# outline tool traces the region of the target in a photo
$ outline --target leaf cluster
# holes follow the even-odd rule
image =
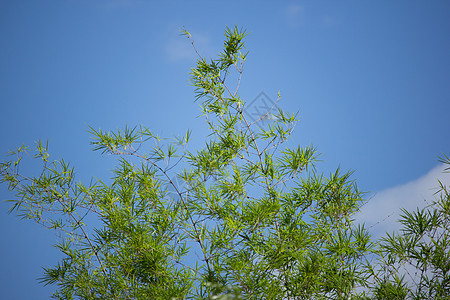
[[[203,147],[189,150],[191,131],[178,138],[163,139],[144,126],[108,132],[91,128],[93,150],[116,157],[117,163],[111,179],[106,182],[95,178],[87,185],[76,180],[74,169],[62,160],[51,162],[47,144],[37,143],[34,158],[42,161],[42,172],[37,176],[24,176],[19,167],[29,148],[22,146],[13,152],[14,158],[0,165],[0,178],[16,195],[10,208],[24,218],[32,219],[59,234],[60,240],[56,246],[65,256],[56,266],[44,268],[43,283],[57,285],[55,299],[367,299],[368,293],[362,289],[370,287],[371,277],[375,278],[374,298],[397,299],[412,293],[411,288],[396,273],[396,266],[406,262],[419,268],[422,280],[415,296],[444,296],[448,288],[448,193],[442,185],[442,199],[433,211],[403,212],[404,231],[399,235],[389,235],[379,251],[387,261],[377,274],[367,260],[375,248],[365,227],[353,224],[353,216],[363,202],[362,194],[348,172],[339,169],[327,176],[317,172],[318,152],[313,145],[285,147],[299,117],[278,108],[281,96],[267,113],[274,116],[269,123],[262,122],[265,116],[251,122],[244,113],[248,103],[240,96],[239,89],[247,56],[244,40],[247,33],[236,27],[226,29],[223,51],[214,59],[198,58],[196,67],[191,70],[191,81],[210,133]],[[185,30],[181,33],[190,39],[197,54],[197,50],[189,32]]]
[[[450,236],[449,232],[450,224],[450,191],[448,186],[439,181],[439,187],[435,194],[438,198],[425,208],[414,211],[408,211],[404,209],[399,221],[402,225],[401,230],[385,236],[381,241],[379,252],[381,257],[374,287],[374,294],[376,299],[448,299],[450,295]],[[450,167],[450,159],[445,155],[440,161]]]

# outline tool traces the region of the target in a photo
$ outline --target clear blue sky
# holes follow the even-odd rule
[[[200,52],[209,57],[221,49],[224,27],[237,25],[249,31],[246,47],[250,51],[241,85],[241,96],[249,102],[262,91],[274,98],[281,91],[281,107],[291,111],[299,111],[301,118],[292,139],[293,144],[314,144],[323,155],[319,170],[327,171],[337,167],[356,170],[354,177],[363,190],[381,193],[423,177],[438,164],[436,157],[443,152],[450,154],[450,1],[444,1],[212,1],[129,1],[125,0],[69,1],[16,1],[0,2],[0,159],[10,149],[25,143],[32,145],[36,139],[49,139],[51,152],[55,159],[63,157],[76,167],[79,178],[85,180],[93,176],[108,178],[111,162],[90,151],[88,125],[105,130],[144,124],[163,136],[182,134],[188,127],[200,136],[205,133],[188,79],[189,68],[194,66],[194,53],[187,40],[177,34],[182,26],[192,33]],[[41,275],[41,266],[55,264],[58,252],[48,245],[56,240],[53,234],[30,222],[19,222],[16,216],[7,214],[8,204],[0,203],[1,266],[0,279],[1,299],[46,299],[53,288],[42,288],[35,279]],[[0,200],[11,198],[4,186],[0,186]]]

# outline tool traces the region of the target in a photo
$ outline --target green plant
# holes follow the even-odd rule
[[[359,297],[354,288],[367,285],[366,256],[373,246],[364,227],[352,225],[352,217],[363,200],[350,172],[338,170],[327,177],[317,172],[315,165],[318,155],[315,147],[280,148],[290,135],[297,121],[296,114],[289,114],[274,106],[269,113],[275,117],[265,126],[260,120],[250,121],[245,117],[246,102],[238,93],[247,53],[244,46],[245,30],[226,28],[224,49],[216,59],[199,58],[191,73],[191,81],[195,89],[195,99],[200,102],[210,134],[203,148],[194,151],[187,148],[191,132],[172,140],[162,140],[148,128],[138,127],[111,132],[91,129],[94,151],[117,156],[117,165],[111,182],[93,181],[88,185],[75,181],[74,170],[63,160],[51,162],[46,146],[38,142],[34,157],[43,163],[42,174],[29,178],[18,170],[27,148],[22,146],[12,153],[18,157],[1,164],[1,179],[17,194],[10,210],[61,233],[61,241],[57,246],[65,256],[55,267],[45,269],[42,283],[58,285],[54,297],[60,299],[226,299],[230,298],[263,299],[344,299]],[[191,39],[190,33],[184,30],[183,34]]]
[[[381,239],[379,268],[376,277],[376,284],[374,288],[374,295],[376,299],[450,299],[450,235],[449,231],[450,225],[450,192],[449,187],[439,181],[439,187],[436,193],[439,198],[426,207],[415,211],[404,210],[399,221],[402,225],[401,231],[386,235]],[[450,159],[445,155],[439,160],[450,167]],[[446,171],[450,170],[447,166]]]

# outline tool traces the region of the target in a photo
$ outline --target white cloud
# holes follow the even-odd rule
[[[361,213],[356,216],[356,221],[365,223],[374,237],[380,237],[386,232],[391,233],[401,228],[401,224],[397,222],[400,217],[402,207],[409,211],[416,210],[417,207],[422,208],[430,204],[436,199],[437,195],[434,195],[439,185],[438,178],[443,184],[450,185],[450,173],[443,173],[444,168],[449,166],[441,164],[433,169],[425,175],[415,180],[405,184],[378,192],[361,209]]]

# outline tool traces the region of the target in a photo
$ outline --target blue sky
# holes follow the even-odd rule
[[[54,159],[63,157],[76,167],[78,179],[86,180],[93,176],[108,178],[112,160],[90,151],[88,125],[106,130],[144,124],[162,136],[182,135],[188,127],[193,130],[195,143],[200,143],[205,132],[189,81],[189,69],[195,64],[195,55],[188,41],[179,35],[179,28],[184,27],[190,31],[202,56],[213,56],[221,50],[224,27],[238,25],[250,33],[246,41],[249,52],[241,85],[241,97],[250,102],[261,92],[275,99],[279,90],[282,98],[279,106],[289,111],[299,111],[300,119],[291,141],[292,145],[315,145],[323,155],[318,169],[327,173],[337,167],[356,170],[354,176],[362,190],[371,192],[366,215],[361,219],[374,223],[383,220],[378,229],[389,229],[395,216],[383,219],[402,206],[413,207],[432,195],[431,190],[442,170],[436,159],[442,152],[450,154],[450,117],[450,1],[260,1],[256,2],[230,1],[129,1],[125,0],[69,1],[19,1],[0,2],[0,159],[9,150],[24,143],[31,145],[38,139],[49,140]],[[0,202],[1,263],[0,278],[3,299],[47,299],[52,288],[42,288],[35,279],[41,275],[41,266],[55,264],[57,251],[50,246],[57,238],[31,222],[20,222],[13,214],[7,215],[8,203]],[[11,198],[4,186],[0,186],[0,199]]]

